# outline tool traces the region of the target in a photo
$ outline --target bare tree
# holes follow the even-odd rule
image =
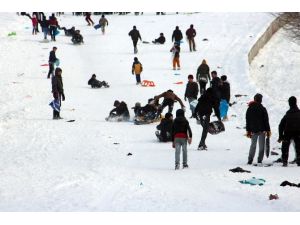
[[[300,42],[300,12],[284,12],[282,13],[275,13],[274,15],[279,18],[278,19],[280,23],[284,24],[284,26],[282,28],[287,31],[288,35],[295,41]]]

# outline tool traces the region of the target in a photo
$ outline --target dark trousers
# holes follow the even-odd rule
[[[50,78],[51,73],[53,76],[54,70],[54,63],[49,62],[49,70],[47,78]]]
[[[55,26],[50,26],[50,30],[51,40],[54,40],[55,42],[55,33],[57,29],[57,27]]]
[[[293,140],[294,140],[296,152],[296,161],[298,166],[300,166],[300,135],[292,135],[294,136],[285,137],[282,143],[282,159],[283,163],[287,163],[288,162],[289,152],[289,147],[292,139]]]
[[[168,106],[168,112],[171,113],[172,113],[174,105],[174,101],[170,100],[171,99],[167,99],[163,101],[161,106],[159,108],[157,114],[158,117],[162,112],[165,107]]]
[[[192,39],[188,39],[189,43],[189,45],[190,51],[196,51],[195,43],[194,38],[190,38]]]
[[[93,20],[89,17],[86,17],[85,20],[87,21],[88,25],[92,25],[91,24],[93,25],[94,24]]]
[[[201,139],[199,145],[200,147],[200,145],[204,145],[205,143],[206,138],[207,136],[209,123],[210,121],[210,115],[203,115],[205,116],[201,116],[200,119],[200,124],[202,125],[203,129]]]
[[[133,41],[134,53],[137,53],[137,44],[138,40],[131,40]]]
[[[141,81],[140,74],[136,74],[136,81],[137,83],[141,83]]]
[[[207,82],[199,80],[201,81],[199,81],[200,89],[200,95],[203,95],[206,90],[206,88]]]

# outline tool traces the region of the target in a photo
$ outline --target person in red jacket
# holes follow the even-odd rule
[[[38,20],[35,15],[33,15],[31,21],[32,19],[33,30],[32,31],[32,35],[36,35],[37,33]]]
[[[195,43],[194,38],[196,36],[196,32],[195,29],[194,29],[192,24],[191,24],[189,29],[186,31],[186,35],[189,42],[189,47],[191,52],[194,51],[196,51]]]
[[[50,31],[51,39],[52,41],[56,41],[55,37],[56,35],[57,29],[59,26],[57,19],[54,14],[54,12],[51,17],[50,15],[49,21]]]

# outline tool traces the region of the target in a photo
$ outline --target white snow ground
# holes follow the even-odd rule
[[[0,66],[0,144],[0,211],[300,211],[298,189],[278,186],[283,180],[299,183],[299,168],[292,166],[283,169],[280,165],[259,168],[246,165],[250,141],[243,136],[245,131],[235,127],[244,127],[247,104],[259,88],[248,73],[247,53],[258,36],[266,28],[273,18],[267,13],[201,13],[197,14],[156,16],[152,14],[146,14],[142,16],[107,16],[109,23],[105,37],[87,25],[83,17],[63,16],[59,18],[60,25],[69,27],[73,25],[80,30],[84,37],[85,44],[80,46],[71,45],[70,38],[60,34],[55,43],[41,43],[42,35],[31,36],[31,23],[27,17],[20,17],[10,13],[0,13]],[[193,133],[193,142],[188,148],[188,159],[189,169],[174,171],[174,151],[169,144],[158,143],[154,134],[156,124],[137,126],[132,123],[109,123],[104,120],[116,99],[126,101],[131,108],[138,101],[146,104],[147,99],[168,89],[173,89],[182,99],[186,85],[174,85],[178,81],[186,82],[187,75],[191,73],[195,75],[196,69],[204,57],[212,69],[216,69],[220,74],[227,74],[232,87],[232,94],[245,94],[249,96],[238,99],[238,103],[229,110],[230,121],[226,123],[226,132],[216,136],[208,136],[207,143],[209,150],[204,152],[196,150],[202,130],[201,126],[197,125],[194,119],[189,119]],[[52,121],[52,110],[48,105],[52,98],[50,80],[46,79],[48,69],[39,65],[47,63],[49,52],[53,46],[58,46],[57,55],[61,62],[66,100],[63,104],[61,114],[66,120]],[[140,43],[138,56],[144,67],[142,79],[153,80],[156,84],[155,88],[136,87],[134,78],[131,74],[131,66],[134,57],[132,43],[128,33],[134,24],[139,29],[143,40],[151,41],[164,31],[167,41],[163,46],[147,45]],[[183,32],[193,23],[198,33],[196,40],[198,52],[189,53],[186,41],[182,45],[180,76],[174,76],[171,67],[171,33],[177,24]],[[106,80],[112,88],[93,90],[86,84],[92,73],[96,73],[99,80]],[[254,177],[266,179],[266,184],[262,187],[242,185],[237,181]],[[251,170],[252,174],[234,174],[227,170],[238,166]],[[273,131],[277,129],[277,124],[272,119],[281,117],[282,113],[272,111],[271,121]],[[269,202],[268,195],[276,192],[281,199]],[[266,106],[272,108],[274,101],[270,101],[267,96],[264,100]],[[16,37],[6,37],[11,30],[17,32]],[[75,119],[75,123],[66,123],[67,119]],[[273,137],[273,147],[279,147],[275,143],[277,137]],[[265,161],[269,162],[278,158],[273,156]],[[134,153],[131,157],[126,156],[128,152]],[[100,17],[92,16],[96,22]],[[202,38],[207,38],[209,42],[203,42]],[[189,109],[185,115],[190,116]]]

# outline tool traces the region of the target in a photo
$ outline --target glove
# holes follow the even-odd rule
[[[188,144],[190,145],[192,142],[192,138],[188,138]]]
[[[62,101],[65,101],[65,96],[66,95],[62,94]]]
[[[246,134],[247,138],[252,138],[252,133],[248,131],[247,132]]]
[[[267,137],[271,137],[271,131],[267,131],[266,134]]]

